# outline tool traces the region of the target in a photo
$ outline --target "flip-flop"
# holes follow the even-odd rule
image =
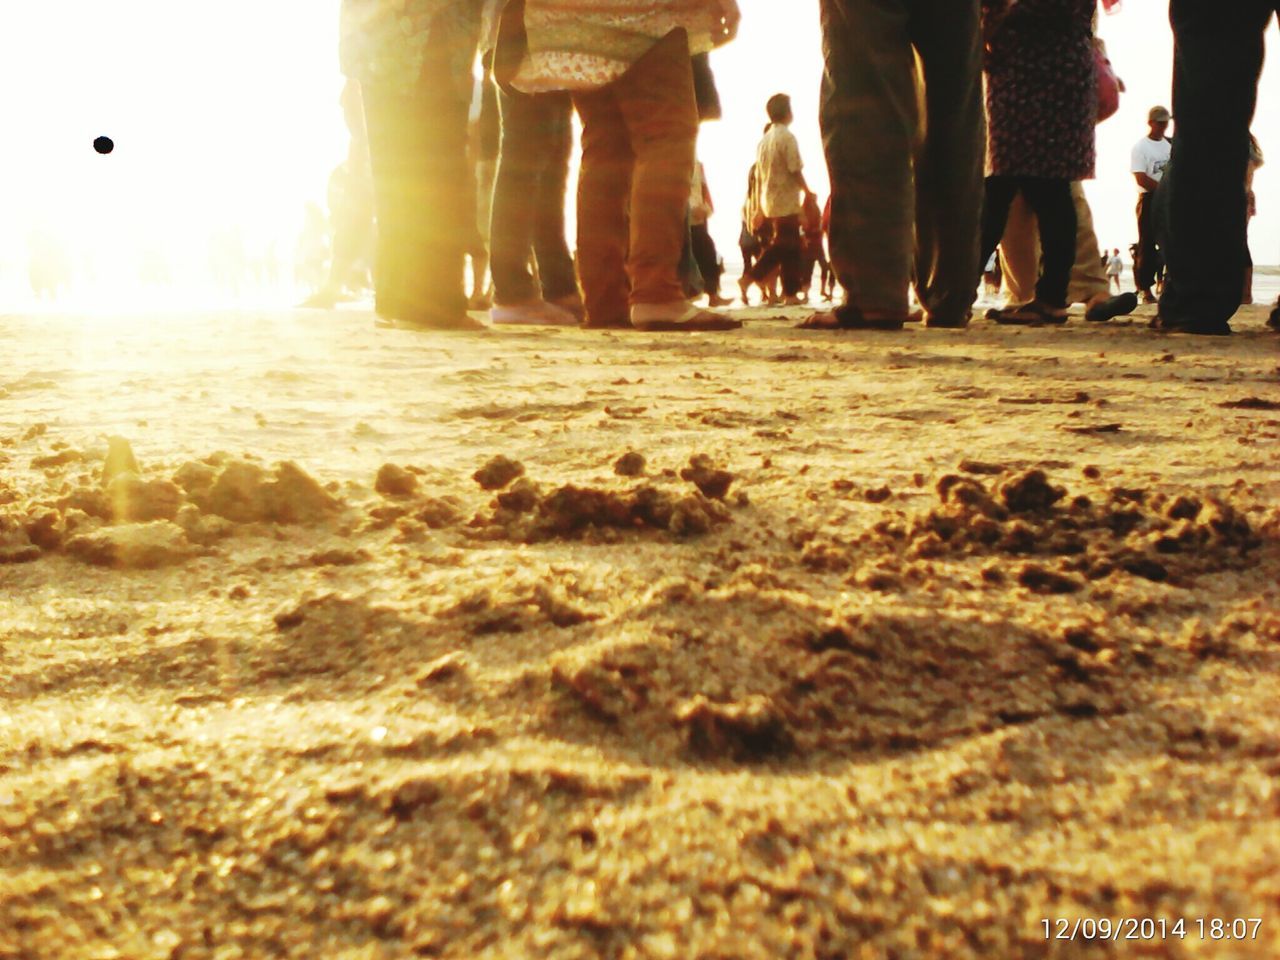
[[[743,325],[742,321],[706,310],[699,310],[685,318],[633,320],[632,325],[635,329],[645,332],[720,332],[740,329]]]
[[[1138,296],[1133,293],[1124,293],[1110,298],[1090,308],[1085,315],[1086,320],[1092,322],[1106,322],[1117,317],[1130,315],[1138,308]]]
[[[908,315],[893,315],[866,313],[850,309],[815,313],[796,326],[800,329],[821,330],[856,330],[899,331],[910,319]]]

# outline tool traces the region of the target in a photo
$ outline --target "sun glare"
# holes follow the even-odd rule
[[[25,82],[6,84],[5,123],[16,135],[0,159],[0,194],[6,214],[0,230],[0,289],[7,303],[35,300],[61,309],[107,311],[166,305],[209,306],[221,303],[289,301],[296,292],[296,254],[308,202],[324,207],[328,173],[345,155],[346,135],[337,101],[342,82],[336,63],[337,3],[253,3],[235,0],[209,8],[144,0],[50,0],[3,12],[5,69]],[[111,153],[94,149],[99,136],[114,141]]]

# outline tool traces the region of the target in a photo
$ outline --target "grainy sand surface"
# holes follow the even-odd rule
[[[1280,346],[1257,309],[1243,313],[1229,342],[1154,335],[1136,321],[1049,329],[813,335],[762,313],[739,334],[687,336],[528,331],[433,335],[378,330],[363,312],[0,318],[8,360],[0,388],[0,958],[719,958],[1273,958],[1280,955]],[[1085,941],[1075,919],[1164,918],[1154,940]],[[1046,940],[1044,921],[1060,918],[1077,939]],[[1230,923],[1246,940],[1212,939],[1214,918]]]

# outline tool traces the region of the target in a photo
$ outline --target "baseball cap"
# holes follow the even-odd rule
[[[1154,123],[1169,122],[1172,118],[1170,111],[1166,108],[1162,106],[1156,106],[1150,110],[1148,119],[1150,123]]]

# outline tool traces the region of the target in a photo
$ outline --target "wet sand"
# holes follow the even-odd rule
[[[741,333],[687,336],[526,330],[443,335],[377,330],[362,311],[0,317],[9,357],[0,396],[0,958],[762,957],[867,958],[1277,957],[1280,944],[1280,349],[1260,307],[1243,313],[1230,340],[1155,335],[1135,321],[1045,329],[814,335],[762,310]],[[1164,918],[1154,940],[1046,940],[1045,919]],[[1256,919],[1242,941],[1213,940],[1214,920]]]

